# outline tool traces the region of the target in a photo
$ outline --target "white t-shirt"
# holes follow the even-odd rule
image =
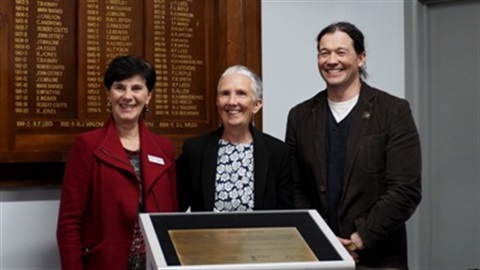
[[[357,95],[347,101],[335,102],[328,99],[328,104],[333,115],[337,122],[338,123],[342,121],[349,113],[353,108],[357,102],[359,98],[359,94],[357,94]]]

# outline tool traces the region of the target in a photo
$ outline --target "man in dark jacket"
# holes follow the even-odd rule
[[[333,231],[355,260],[358,268],[391,268],[404,269],[408,268],[407,250],[406,222],[414,212],[421,199],[421,158],[419,136],[407,101],[393,96],[372,87],[363,82],[362,77],[366,77],[365,66],[366,56],[363,34],[352,23],[340,22],[331,25],[322,30],[317,37],[318,61],[319,72],[328,87],[312,98],[297,105],[289,111],[286,136],[286,141],[291,151],[294,191],[294,202],[296,208],[316,208],[325,219]]]

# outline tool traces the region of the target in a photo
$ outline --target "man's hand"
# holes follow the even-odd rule
[[[338,237],[339,240],[342,244],[347,250],[355,262],[358,263],[359,261],[359,257],[357,253],[355,252],[356,248],[355,244],[351,241],[351,240]]]
[[[350,239],[346,239],[338,237],[339,240],[342,244],[347,250],[356,263],[360,262],[359,261],[359,256],[357,252],[355,251],[359,250],[363,250],[365,247],[363,241],[358,233],[359,232],[354,232],[350,237]]]
[[[361,250],[365,249],[365,247],[363,241],[360,236],[358,232],[354,232],[350,237],[351,240],[356,247],[356,249]]]

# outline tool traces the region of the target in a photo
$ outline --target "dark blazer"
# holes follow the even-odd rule
[[[79,135],[74,142],[68,156],[63,183],[58,222],[57,237],[62,269],[69,270],[100,269],[126,269],[128,265],[128,258],[133,239],[134,225],[138,218],[140,190],[136,174],[119,139],[114,123],[113,117],[105,126]],[[140,131],[141,162],[145,212],[164,212],[177,211],[176,182],[173,145],[167,138],[151,133],[142,121],[138,130]]]
[[[348,239],[353,232],[358,231],[367,248],[360,252],[360,265],[375,267],[407,268],[407,244],[405,223],[414,212],[421,199],[421,158],[419,136],[407,101],[373,88],[362,82],[359,99],[353,110],[347,145],[343,189],[339,209],[339,236]],[[290,147],[292,155],[292,167],[294,190],[294,203],[297,208],[315,208],[327,220],[327,200],[328,192],[326,170],[327,166],[325,149],[326,137],[326,111],[328,107],[326,91],[322,91],[312,98],[292,108],[288,117],[286,142]]]
[[[215,181],[218,151],[219,147],[218,144],[223,132],[223,127],[222,127],[213,132],[189,139],[184,142],[181,154],[176,161],[177,171],[178,194],[179,200],[180,210],[185,211],[190,205],[192,211],[212,211],[214,204]],[[293,202],[291,180],[291,173],[289,161],[289,149],[287,145],[281,141],[271,136],[258,131],[253,127],[249,127],[253,137],[254,147],[254,209],[284,209],[293,208]]]

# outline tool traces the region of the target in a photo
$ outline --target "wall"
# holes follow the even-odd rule
[[[319,31],[328,24],[340,20],[349,20],[361,29],[366,37],[368,83],[401,97],[405,96],[404,87],[404,34],[403,1],[300,1],[284,1],[262,0],[262,31],[263,77],[265,86],[263,116],[263,127],[266,132],[283,139],[288,110],[297,103],[312,96],[324,87],[316,67],[316,59],[315,38]],[[0,269],[59,269],[55,240],[55,230],[58,206],[59,189],[6,190],[0,191]]]
[[[59,269],[59,261],[56,246],[56,242],[55,233],[60,191],[59,188],[29,188],[31,189],[11,190],[6,190],[0,191],[0,270],[20,269],[24,270],[55,269]]]
[[[418,38],[426,40],[420,48],[423,52],[418,58],[414,58],[415,64],[425,66],[420,78],[417,91],[420,117],[424,123],[422,126],[424,159],[424,202],[420,211],[422,219],[420,223],[420,240],[423,245],[421,257],[428,258],[422,265],[434,269],[480,269],[480,93],[480,0],[458,0],[433,3],[426,8],[421,9],[424,27],[413,29],[424,29]]]

